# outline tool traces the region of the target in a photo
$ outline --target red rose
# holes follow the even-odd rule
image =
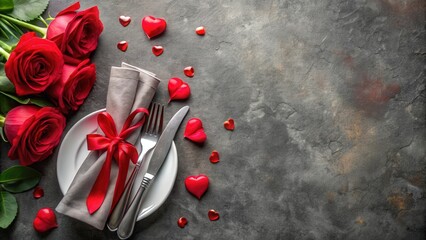
[[[56,45],[50,40],[39,38],[33,31],[22,35],[19,42],[16,47],[11,53],[5,65],[5,71],[6,75],[15,86],[16,92],[19,96],[42,93],[52,82],[57,80],[61,77],[62,69],[64,63],[62,54]]]
[[[11,145],[8,155],[11,159],[19,159],[21,165],[26,166],[42,160],[51,155],[55,147],[59,144],[62,133],[65,127],[65,117],[56,109],[49,107],[45,107],[41,108],[33,105],[22,105],[12,109],[12,110],[7,113],[4,126],[5,134]]]
[[[86,98],[90,92],[93,86],[96,79],[96,69],[95,65],[90,63],[89,59],[86,59],[77,66],[74,66],[65,64],[63,68],[63,74],[61,79],[50,86],[47,91],[51,98],[57,105],[62,113],[67,114],[71,111],[76,111],[83,103]]]
[[[64,55],[66,55],[66,61],[70,61],[68,57],[81,60],[88,58],[91,53],[97,48],[98,40],[100,35],[103,30],[103,25],[99,18],[99,11],[97,6],[95,6],[79,12],[75,11],[80,8],[79,2],[76,3],[61,11],[49,25],[47,32],[47,39],[54,41],[61,50]]]

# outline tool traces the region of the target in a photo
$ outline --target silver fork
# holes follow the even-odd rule
[[[147,153],[149,151],[154,148],[163,129],[164,110],[164,106],[158,103],[153,102],[149,110],[150,114],[143,130],[142,131],[142,136],[140,142],[142,149],[140,154],[136,165],[130,177],[126,184],[125,189],[119,201],[115,207],[108,221],[107,226],[110,231],[116,231],[127,209],[134,182],[143,162],[145,158],[144,157]]]

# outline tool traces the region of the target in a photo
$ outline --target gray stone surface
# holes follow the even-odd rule
[[[162,207],[147,219],[137,224],[134,239],[425,239],[426,206],[425,111],[425,2],[421,0],[340,0],[194,1],[99,1],[82,1],[83,8],[98,4],[105,27],[93,60],[97,65],[98,79],[84,106],[69,119],[66,131],[86,114],[104,107],[110,68],[125,61],[157,73],[162,81],[156,100],[167,103],[167,80],[174,75],[183,78],[192,86],[192,96],[187,102],[171,102],[167,109],[167,118],[184,104],[191,106],[190,116],[203,119],[208,138],[207,143],[201,147],[183,139],[183,128],[179,131],[176,140],[179,157],[178,175],[171,195]],[[34,201],[31,192],[16,195],[20,206],[18,217],[9,230],[0,230],[0,239],[116,239],[115,233],[97,230],[57,213],[59,228],[41,236],[32,229],[32,220],[40,207],[55,207],[62,197],[56,177],[56,152],[52,158],[34,166],[45,174],[40,184],[45,190],[45,197]],[[140,19],[146,15],[165,17],[168,23],[167,32],[158,38],[149,41],[140,28]],[[201,174],[210,176],[211,186],[200,202],[186,192],[183,182],[186,176]],[[49,10],[52,16],[72,1],[52,1]],[[17,163],[7,159],[6,153],[8,146],[3,144],[1,151],[1,169]],[[221,162],[213,166],[207,158],[214,148],[221,153]],[[234,132],[224,131],[222,123],[231,116],[237,124]],[[119,15],[130,15],[133,21],[126,29],[118,23]],[[220,214],[220,221],[210,222],[207,217],[208,209],[216,209]],[[182,68],[193,65],[196,73],[191,80],[182,75]],[[164,45],[164,54],[156,58],[151,52],[151,45]],[[116,49],[116,43],[122,40],[129,41],[129,49],[125,54]],[[175,221],[183,215],[190,221],[185,229],[180,229]],[[200,25],[206,26],[207,34],[202,38],[193,32]]]

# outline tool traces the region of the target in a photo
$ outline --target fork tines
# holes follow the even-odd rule
[[[154,102],[153,101],[150,107],[148,120],[146,124],[145,133],[150,134],[159,134],[162,132],[163,128],[164,109],[164,105]]]

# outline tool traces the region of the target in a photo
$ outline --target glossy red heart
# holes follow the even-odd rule
[[[169,78],[168,87],[169,95],[170,97],[169,102],[173,100],[183,100],[188,99],[191,93],[190,86],[180,78],[171,78],[170,80]]]
[[[195,31],[196,33],[197,34],[201,36],[205,35],[205,28],[202,26],[198,27],[197,27]]]
[[[58,227],[55,214],[53,210],[50,208],[43,208],[38,211],[38,212],[33,222],[33,226],[36,231],[42,233],[54,228]]]
[[[33,193],[33,197],[36,199],[38,199],[44,196],[44,192],[43,188],[42,188],[39,186],[38,186],[34,189]]]
[[[163,52],[164,50],[162,46],[157,45],[152,47],[152,51],[155,56],[160,56]]]
[[[218,212],[212,209],[210,211],[209,209],[208,216],[211,221],[215,221],[219,219],[219,217],[220,217]]]
[[[128,46],[128,45],[127,41],[121,41],[117,44],[117,48],[122,51],[125,52],[127,50]]]
[[[156,18],[152,16],[147,16],[142,19],[142,27],[145,33],[149,39],[159,35],[165,31],[167,24],[164,18]]]
[[[235,126],[234,120],[231,118],[228,119],[228,120],[224,122],[224,125],[225,129],[232,131],[234,130]]]
[[[207,190],[209,185],[209,180],[207,176],[202,174],[201,174],[197,176],[188,176],[185,180],[185,186],[188,192],[189,192],[199,199],[200,199]]]
[[[209,158],[210,162],[213,163],[217,163],[221,160],[220,159],[218,151],[214,150],[213,150]]]
[[[188,222],[186,218],[184,217],[180,217],[177,222],[177,223],[180,228],[184,228],[187,224]]]
[[[192,118],[190,119],[189,119],[186,125],[185,131],[184,133],[184,137],[194,142],[202,144],[203,143],[206,141],[207,137],[206,133],[204,131],[202,121],[198,118]]]
[[[131,20],[132,19],[128,16],[120,16],[119,19],[120,24],[124,27],[128,26],[130,24]]]
[[[192,78],[194,75],[194,68],[191,66],[187,66],[189,67],[185,67],[184,70],[184,74],[188,77]]]

